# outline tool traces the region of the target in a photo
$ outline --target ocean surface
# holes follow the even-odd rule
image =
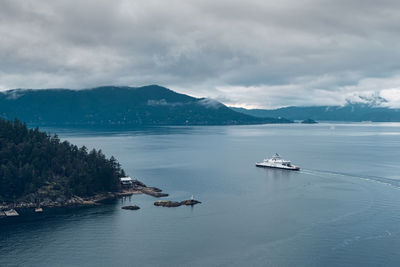
[[[145,195],[136,195],[91,208],[71,209],[27,217],[14,218],[0,222],[0,266],[400,266],[400,123],[321,123],[314,125],[291,124],[285,125],[187,127],[166,127],[125,130],[45,129],[72,143],[102,150],[108,156],[115,156],[129,175],[149,185],[161,188],[170,195],[169,200],[188,200],[192,195],[203,203],[192,207],[163,208],[154,206],[155,198]],[[277,152],[302,168],[300,172],[258,168],[253,164]],[[137,211],[122,210],[121,205],[136,204],[142,208]]]

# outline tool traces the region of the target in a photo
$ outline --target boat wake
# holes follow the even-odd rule
[[[355,178],[371,181],[380,183],[392,186],[393,187],[400,190],[400,180],[377,176],[361,175],[349,173],[337,172],[325,170],[304,169],[303,168],[300,172],[305,174],[317,176],[325,175],[346,177]]]

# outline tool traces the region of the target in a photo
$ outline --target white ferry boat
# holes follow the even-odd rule
[[[273,157],[269,159],[265,159],[261,162],[256,163],[256,166],[259,167],[264,167],[275,168],[291,170],[300,170],[300,167],[292,165],[291,162],[292,161],[282,159],[278,153],[276,153]]]

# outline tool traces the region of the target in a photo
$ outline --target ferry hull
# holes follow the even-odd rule
[[[300,168],[296,166],[290,167],[277,166],[267,165],[260,163],[256,163],[257,168],[258,167],[269,168],[282,169],[286,170],[299,171],[300,169]]]

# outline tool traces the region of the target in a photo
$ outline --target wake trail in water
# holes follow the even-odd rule
[[[349,173],[337,172],[325,170],[304,169],[300,171],[301,173],[310,175],[319,176],[323,175],[336,176],[345,177],[356,178],[370,181],[377,182],[392,186],[400,190],[400,180],[383,177],[376,176],[362,175]]]

